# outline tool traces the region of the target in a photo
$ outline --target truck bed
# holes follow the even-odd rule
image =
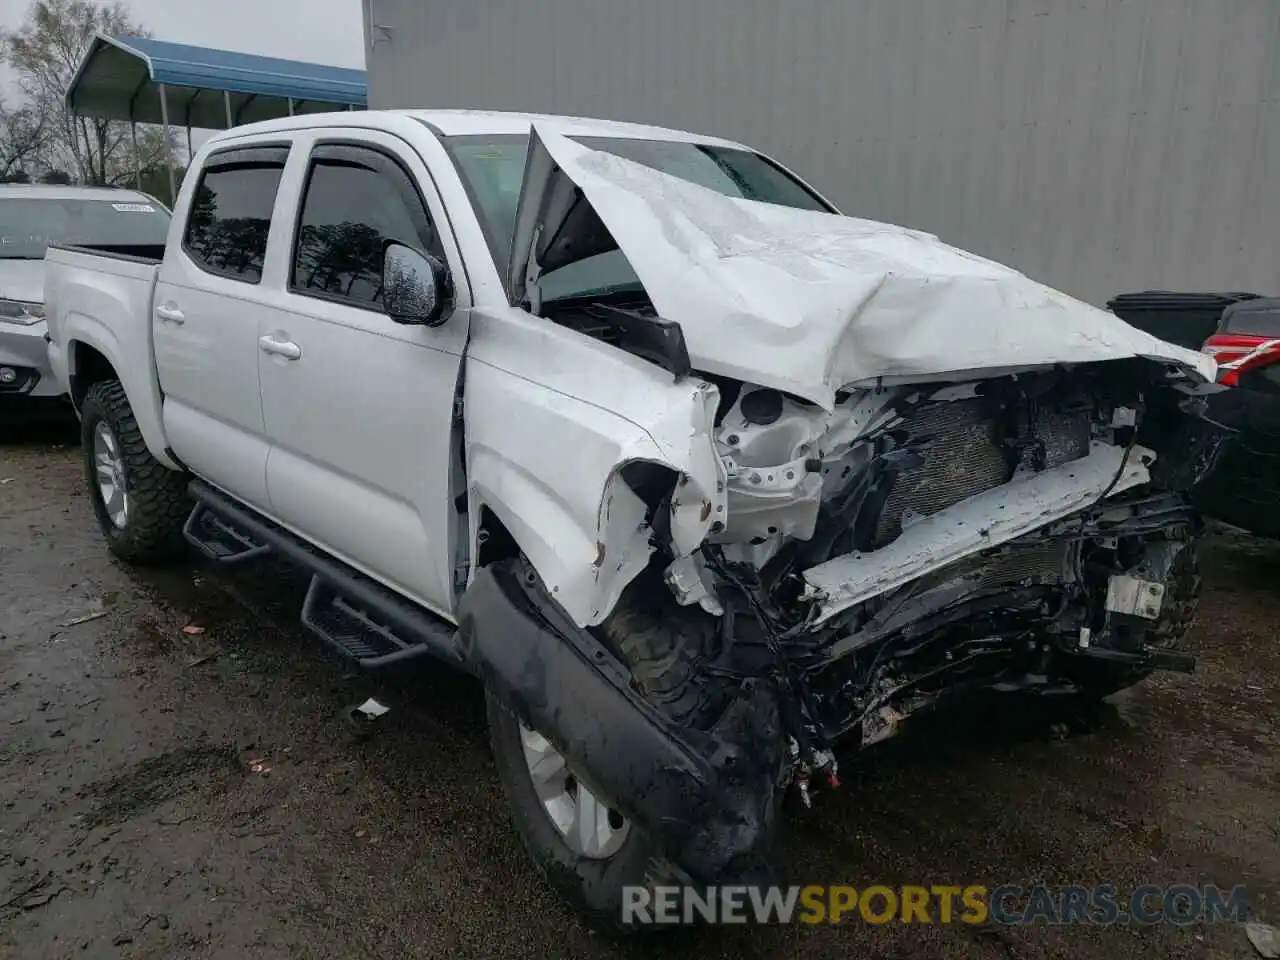
[[[163,244],[114,245],[96,244],[83,244],[79,245],[61,244],[51,244],[49,249],[57,249],[69,252],[149,264],[158,264],[163,260],[165,249]]]
[[[93,353],[101,353],[115,371],[131,399],[140,430],[153,449],[164,450],[160,392],[154,374],[154,350],[152,334],[152,300],[164,247],[94,249],[54,244],[46,251],[45,304],[49,341],[49,358],[54,374],[78,408],[84,392],[77,389],[75,372],[94,360]],[[111,332],[109,337],[94,335],[105,329]],[[97,348],[86,347],[82,341],[97,343]]]

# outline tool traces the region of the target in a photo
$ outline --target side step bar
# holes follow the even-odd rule
[[[273,553],[314,574],[302,611],[302,624],[337,651],[368,670],[382,669],[426,657],[438,658],[456,666],[464,666],[453,625],[405,600],[353,568],[317,550],[274,523],[244,507],[198,479],[188,488],[196,503],[184,529],[185,537],[206,555],[220,563],[235,563]]]
[[[406,627],[388,625],[319,574],[313,577],[304,602],[301,617],[302,624],[339,653],[354,660],[365,670],[385,669],[427,655],[434,657],[443,656],[434,647],[439,642],[435,637],[423,638],[416,626],[413,634],[406,634]],[[442,639],[452,645],[452,629],[442,624],[447,633]]]
[[[224,564],[233,564],[247,561],[264,556],[270,552],[270,546],[255,541],[240,530],[223,520],[205,504],[197,502],[184,525],[183,534],[186,540],[212,561]]]

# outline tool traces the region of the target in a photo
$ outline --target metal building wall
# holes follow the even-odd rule
[[[1122,291],[1149,288],[1280,290],[1280,0],[535,0],[365,0],[370,106],[490,108],[603,116],[694,129],[743,140],[781,159],[829,194],[847,213],[919,227],[1096,303]]]

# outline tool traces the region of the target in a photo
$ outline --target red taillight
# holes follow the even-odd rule
[[[1201,348],[1202,352],[1213,356],[1218,366],[1218,383],[1236,387],[1241,373],[1280,362],[1280,339],[1251,335],[1228,333],[1218,333],[1209,337]]]

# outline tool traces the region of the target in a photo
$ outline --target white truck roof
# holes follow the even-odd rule
[[[233,140],[240,136],[301,128],[361,126],[375,128],[389,128],[400,118],[409,118],[428,124],[446,136],[523,134],[534,124],[566,136],[590,136],[694,142],[740,149],[751,149],[739,143],[711,136],[655,126],[599,119],[514,112],[464,110],[371,110],[367,111],[308,114],[239,126],[215,135],[210,142]]]
[[[444,110],[437,111],[414,110],[410,111],[387,111],[391,113],[400,113],[431,124],[447,136],[482,134],[525,134],[534,123],[568,136],[608,136],[622,138],[686,141],[734,146],[742,145],[711,136],[662,127],[625,122],[566,116],[490,111]]]

